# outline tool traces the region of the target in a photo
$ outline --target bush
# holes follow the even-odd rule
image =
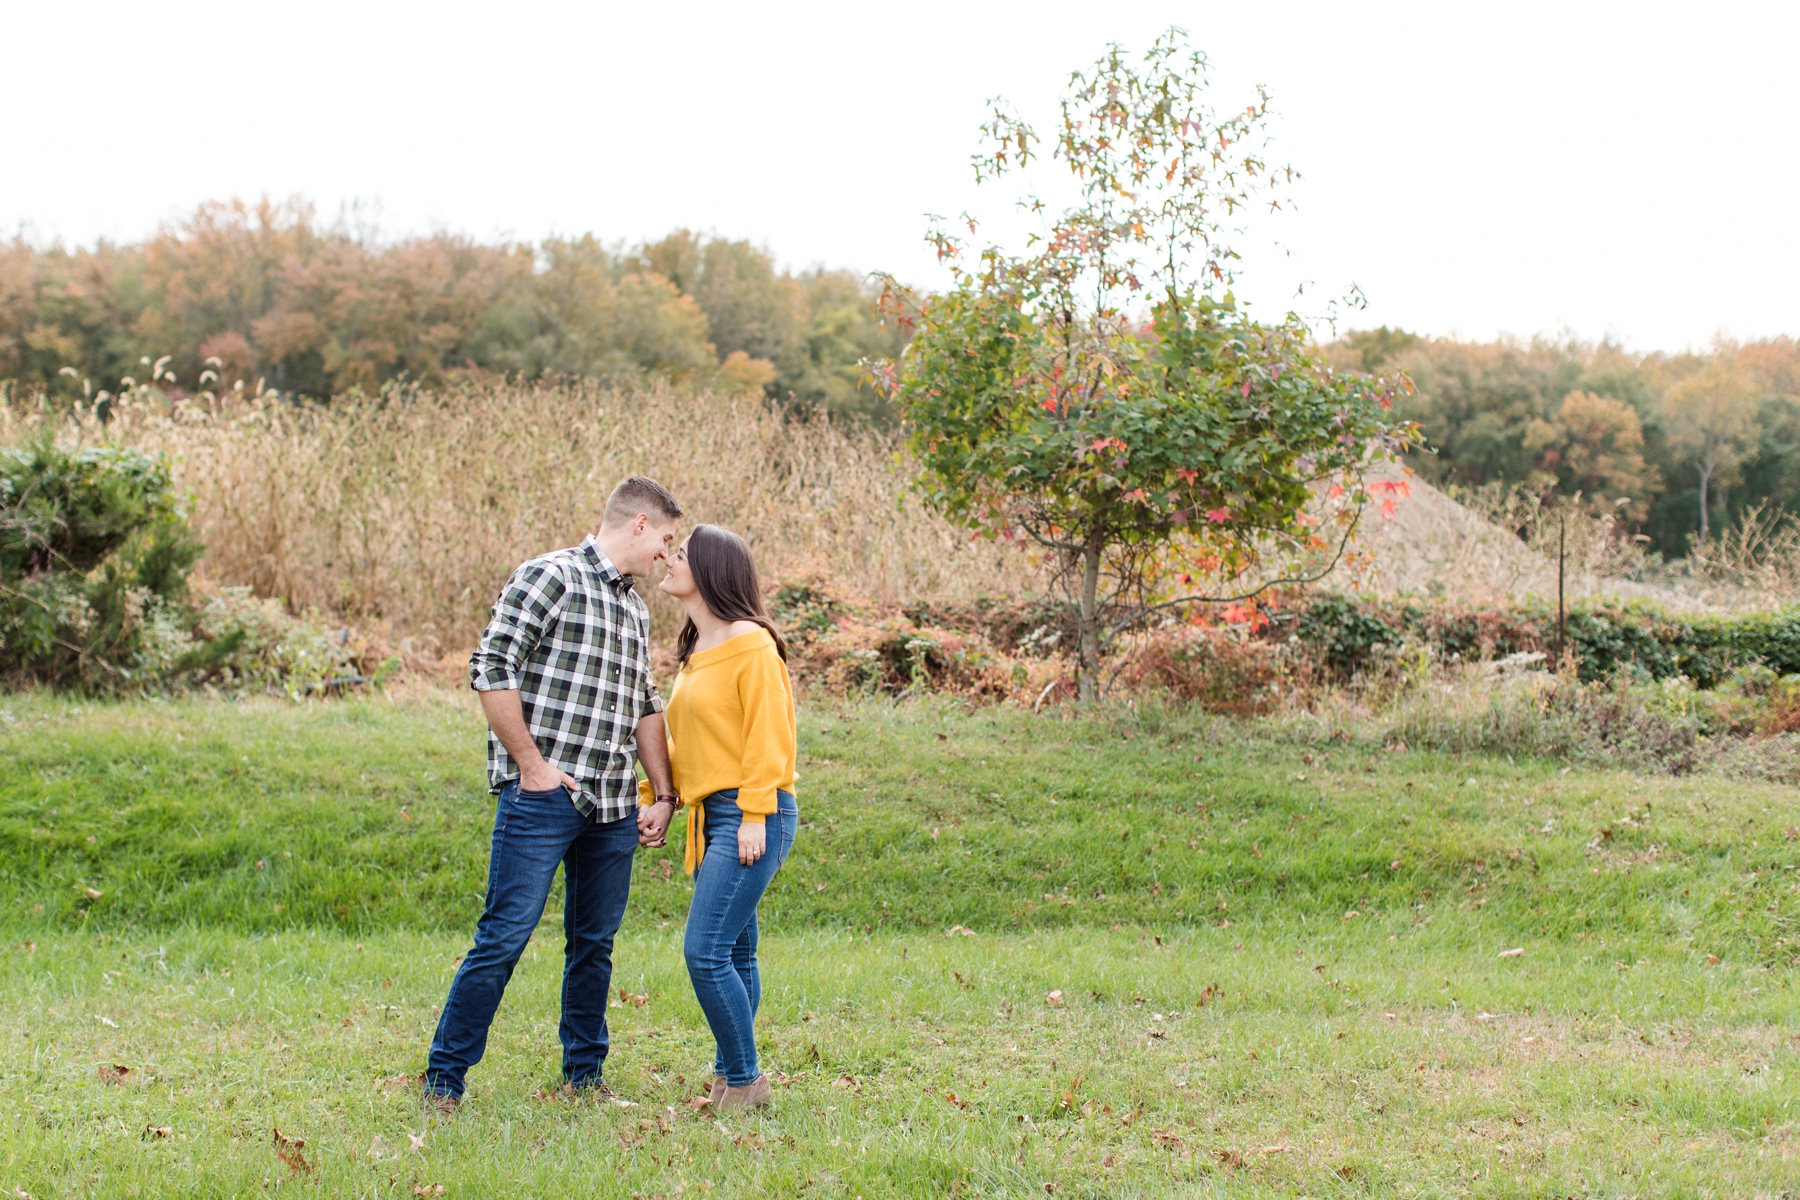
[[[42,437],[29,445],[0,448],[0,676],[12,683],[29,682],[115,691],[166,669],[185,649],[179,607],[187,592],[187,576],[203,550],[185,522],[165,463],[122,447],[70,450]]]
[[[186,521],[166,462],[132,449],[113,447],[68,448],[42,436],[23,446],[0,447],[0,683],[14,687],[36,684],[93,692],[127,692],[198,686],[231,690],[282,691],[295,695],[370,681],[379,655],[345,629],[329,632],[315,619],[293,617],[276,601],[253,598],[248,588],[192,587],[189,578],[204,549]]]
[[[1622,673],[1650,681],[1687,677],[1703,690],[1718,688],[1742,668],[1763,665],[1779,676],[1800,674],[1800,605],[1773,612],[1726,614],[1672,612],[1643,601],[1624,603],[1587,603],[1568,610],[1566,648],[1582,681],[1603,681]],[[1473,609],[1327,594],[1314,599],[1297,619],[1294,631],[1329,671],[1344,679],[1367,667],[1376,646],[1410,642],[1426,645],[1441,662],[1458,662],[1501,658],[1518,653],[1541,652],[1554,655],[1559,647],[1556,611],[1535,603],[1504,609]]]

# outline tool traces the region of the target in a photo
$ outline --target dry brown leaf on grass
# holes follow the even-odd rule
[[[943,1098],[946,1102],[960,1109],[967,1110],[970,1106],[968,1101],[959,1098],[954,1091],[944,1093]]]
[[[1082,1084],[1082,1078],[1078,1076],[1073,1078],[1069,1086],[1060,1094],[1059,1107],[1066,1109],[1075,1107],[1077,1095]]]
[[[1214,1156],[1221,1165],[1231,1169],[1241,1169],[1245,1164],[1244,1160],[1240,1154],[1234,1150],[1226,1149],[1221,1149],[1214,1152]]]
[[[289,1169],[291,1173],[302,1174],[310,1173],[314,1168],[314,1164],[306,1159],[303,1153],[306,1142],[305,1138],[282,1133],[276,1126],[273,1130],[273,1143],[277,1150],[278,1157]]]
[[[1499,952],[1498,958],[1512,958],[1521,957],[1524,953],[1524,947],[1516,947]]]
[[[959,924],[952,926],[945,934],[946,937],[961,935],[966,937],[975,936],[975,932]]]
[[[1048,992],[1045,998],[1047,1003],[1051,1006],[1063,1006],[1065,1002],[1064,999],[1064,993],[1059,989]]]
[[[832,1087],[844,1089],[855,1091],[861,1086],[854,1076],[845,1073],[839,1075],[833,1082]]]
[[[623,1004],[628,1004],[635,1007],[643,1007],[647,1005],[650,998],[648,993],[634,994],[621,987],[618,991],[618,999]]]
[[[132,1072],[132,1068],[122,1064],[101,1064],[97,1070],[98,1077],[103,1084],[118,1085],[126,1082]]]
[[[156,1140],[169,1138],[173,1132],[170,1126],[153,1126],[147,1125],[141,1135],[141,1140]]]
[[[445,1195],[447,1190],[444,1184],[418,1184],[412,1186],[412,1193],[416,1196],[426,1197]]]

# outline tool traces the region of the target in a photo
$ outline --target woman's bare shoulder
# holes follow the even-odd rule
[[[756,622],[748,620],[738,620],[732,622],[728,631],[728,637],[733,638],[747,634],[764,631],[764,627]]]

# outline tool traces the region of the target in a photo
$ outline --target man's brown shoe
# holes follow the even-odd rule
[[[752,1083],[739,1087],[728,1086],[715,1106],[717,1112],[728,1112],[740,1109],[766,1106],[771,1096],[771,1087],[767,1075],[763,1074],[758,1076]]]
[[[433,1115],[441,1119],[448,1119],[455,1116],[460,1106],[460,1098],[449,1094],[434,1092],[425,1092],[422,1098],[424,1107]]]

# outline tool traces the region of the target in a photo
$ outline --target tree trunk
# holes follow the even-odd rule
[[[1699,469],[1699,539],[1703,542],[1707,540],[1709,533],[1708,490],[1712,469],[1710,465],[1702,465]]]
[[[1080,599],[1079,698],[1084,704],[1095,700],[1098,668],[1099,642],[1097,598],[1101,552],[1100,540],[1097,536],[1090,539],[1082,554],[1082,583]]]

